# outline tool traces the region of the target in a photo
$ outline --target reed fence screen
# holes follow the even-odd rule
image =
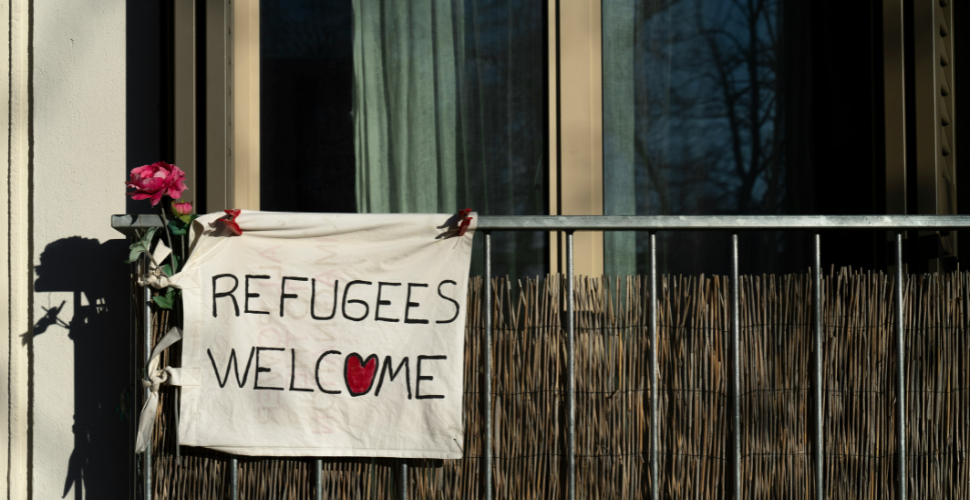
[[[648,499],[650,482],[649,462],[650,397],[647,277],[639,276],[594,278],[575,277],[577,499]],[[894,275],[841,268],[821,277],[824,349],[825,497],[832,498],[896,499],[895,424]],[[553,275],[513,282],[497,277],[493,282],[493,458],[495,499],[566,499],[566,278]],[[741,276],[740,314],[742,497],[746,499],[810,498],[815,496],[811,419],[812,274]],[[725,276],[660,276],[658,292],[660,498],[724,498],[728,439],[726,345],[731,313],[729,281]],[[970,466],[967,459],[970,368],[970,272],[905,276],[904,281],[907,408],[908,493],[911,498],[970,498]],[[478,277],[470,284],[465,359],[465,457],[460,460],[408,460],[407,491],[411,499],[483,498],[484,279]],[[229,497],[228,455],[183,446],[178,463],[175,456],[175,388],[163,387],[152,449],[153,498],[223,499]],[[237,458],[240,499],[308,499],[313,495],[313,459]],[[369,499],[398,497],[400,484],[392,459],[324,459],[323,498]],[[164,311],[151,316],[155,342],[167,330],[171,317]],[[179,350],[173,347],[162,362],[179,365]]]

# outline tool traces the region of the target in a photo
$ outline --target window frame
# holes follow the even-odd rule
[[[174,2],[175,160],[186,172],[190,185],[204,189],[204,196],[188,192],[189,199],[201,201],[198,208],[210,212],[231,208],[259,210],[260,164],[259,97],[259,0],[186,1]],[[603,188],[602,0],[546,0],[548,12],[548,214],[553,215],[602,215],[604,211]],[[906,88],[906,8],[903,0],[881,0],[884,134],[885,213],[922,213],[922,206],[938,205],[924,201],[913,207],[912,186],[907,189],[907,163],[913,164],[916,141],[911,137],[919,132],[913,116],[906,116],[906,101],[920,89]],[[580,232],[574,238],[575,272],[596,277],[604,272],[603,233]],[[551,233],[549,249],[549,272],[564,272],[565,234]],[[205,179],[195,178],[204,170]]]

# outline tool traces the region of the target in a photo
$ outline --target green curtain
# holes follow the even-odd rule
[[[357,163],[356,188],[358,211],[362,213],[420,212],[457,212],[458,170],[462,166],[457,157],[458,86],[457,80],[459,64],[455,41],[463,38],[463,23],[453,21],[463,18],[461,4],[445,0],[422,0],[394,1],[354,0],[354,86]]]
[[[603,37],[602,41],[603,93],[604,215],[637,215],[635,172],[636,113],[635,100],[635,25],[636,3],[629,0],[603,0],[602,7]],[[604,237],[604,273],[611,276],[637,274],[636,246],[636,235],[632,232],[605,232]]]
[[[354,102],[357,210],[361,213],[453,213],[462,208],[472,208],[482,215],[543,215],[547,213],[547,113],[545,35],[545,14],[542,3],[531,0],[354,0]],[[547,243],[543,233],[509,233],[492,238],[495,275],[533,276],[546,273]],[[480,272],[482,259],[479,249],[473,258],[473,272]]]

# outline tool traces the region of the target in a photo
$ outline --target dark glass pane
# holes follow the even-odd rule
[[[261,136],[260,183],[261,209],[269,211],[327,212],[355,212],[354,181],[355,160],[352,109],[353,67],[352,32],[352,5],[350,0],[260,0],[260,132]]]
[[[805,143],[811,134],[798,128],[805,117],[803,101],[808,100],[810,59],[796,57],[805,37],[788,33],[789,19],[798,15],[798,2],[771,0],[740,2],[729,0],[665,0],[611,1],[604,1],[604,154],[606,212],[610,214],[675,215],[793,214],[813,212],[813,183]],[[725,273],[729,270],[729,234],[660,233],[658,262],[664,272]],[[793,271],[807,266],[808,240],[796,233],[744,233],[741,239],[741,263],[745,272]],[[607,250],[617,255],[607,259],[607,273],[646,272],[647,234],[626,236],[608,236]]]
[[[464,97],[462,129],[466,178],[464,192],[458,204],[474,208],[482,215],[548,215],[547,96],[546,20],[543,3],[530,0],[467,0],[465,5],[463,50],[465,54],[459,91]],[[507,232],[493,234],[493,275],[518,277],[544,275],[547,271],[548,239],[544,233]],[[481,252],[476,251],[473,257],[473,275],[484,272]]]

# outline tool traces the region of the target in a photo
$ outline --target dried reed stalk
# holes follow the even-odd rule
[[[493,441],[495,498],[564,499],[566,491],[566,394],[565,279],[554,275],[511,283],[506,278],[493,280]],[[577,277],[577,490],[579,498],[646,499],[650,483],[648,464],[651,390],[649,377],[648,284],[644,276],[591,278]],[[894,376],[895,372],[893,278],[886,274],[843,269],[823,277],[824,397],[826,495],[830,498],[895,498]],[[741,278],[741,388],[742,494],[745,499],[803,498],[815,495],[811,419],[812,281],[807,273],[782,276],[745,276]],[[659,289],[660,490],[664,498],[722,498],[727,434],[725,336],[729,330],[730,296],[726,277],[662,276]],[[910,495],[914,498],[967,498],[970,472],[967,460],[970,342],[966,338],[970,304],[970,272],[906,277],[905,287]],[[447,461],[409,460],[409,497],[421,499],[480,498],[484,437],[483,400],[484,281],[473,277],[469,287],[465,350],[464,459]],[[228,498],[227,455],[183,446],[181,466],[174,460],[174,388],[163,388],[152,452],[155,498]],[[240,498],[279,499],[312,498],[312,459],[239,458]],[[390,498],[397,487],[392,459],[324,459],[324,498]],[[164,312],[152,316],[156,341],[164,333],[171,318]],[[164,362],[179,363],[179,348],[173,348]]]

